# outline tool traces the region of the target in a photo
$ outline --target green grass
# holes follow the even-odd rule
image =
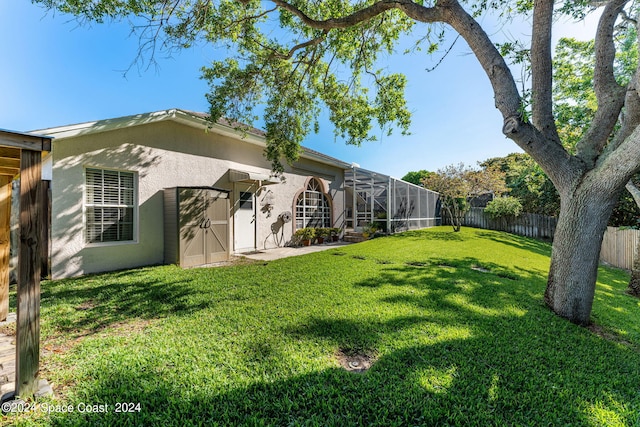
[[[387,237],[300,257],[219,268],[182,270],[171,265],[42,283],[42,375],[55,385],[57,404],[109,404],[109,414],[35,412],[2,419],[20,425],[155,425],[159,426],[212,425],[406,426],[417,425],[640,425],[640,302],[624,294],[628,276],[623,271],[601,268],[593,314],[598,334],[554,316],[542,303],[551,247],[545,243],[497,232],[469,229],[454,234],[449,228],[437,228]],[[364,355],[376,361],[366,373],[347,372],[339,364],[338,355]],[[141,403],[139,413],[113,413],[115,402]]]

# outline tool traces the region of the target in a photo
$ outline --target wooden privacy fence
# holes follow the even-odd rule
[[[506,221],[493,219],[484,212],[484,208],[472,208],[465,215],[462,222],[463,226],[503,231],[523,236],[544,239],[552,239],[557,225],[557,218],[536,214],[526,213]],[[636,252],[637,243],[640,238],[640,230],[624,229],[613,227],[608,227],[604,235],[601,249],[600,260],[608,265],[629,270],[632,268]],[[443,215],[443,224],[450,224],[448,217]]]
[[[484,208],[474,207],[469,210],[463,218],[462,225],[471,227],[503,231],[519,235],[541,239],[552,239],[556,228],[557,220],[555,217],[546,216],[538,214],[524,213],[517,217],[508,219],[500,219],[494,220],[489,215],[484,212]],[[447,225],[449,222],[447,216],[443,214],[443,220]]]
[[[603,239],[600,257],[601,261],[613,266],[629,270],[632,268],[638,240],[640,237],[640,230],[624,229],[620,229],[613,227],[608,227]]]

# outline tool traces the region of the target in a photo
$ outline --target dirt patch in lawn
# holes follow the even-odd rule
[[[66,353],[85,339],[90,336],[105,337],[109,336],[113,337],[130,336],[144,332],[147,328],[151,327],[156,320],[142,319],[133,319],[131,320],[109,324],[101,325],[93,329],[64,331],[64,333],[54,334],[43,341],[41,346],[45,355],[52,353]]]
[[[608,341],[614,342],[639,351],[638,347],[632,343],[624,339],[625,338],[600,326],[593,323],[587,327],[591,332]]]
[[[93,309],[98,305],[92,300],[87,300],[76,306],[75,309],[78,311],[84,311]]]
[[[70,379],[70,374],[60,376],[60,372],[73,371],[76,367],[64,356],[90,336],[101,337],[115,337],[130,336],[141,333],[153,326],[157,319],[132,319],[130,320],[104,325],[94,330],[77,330],[56,334],[48,337],[41,342],[41,353],[40,378],[48,378],[57,398],[63,399],[69,391],[76,386],[76,380]],[[75,307],[80,310],[92,308],[88,304]]]
[[[359,373],[364,373],[376,362],[377,358],[374,352],[357,352],[340,349],[336,353],[336,358],[341,366],[341,367],[350,372]]]
[[[490,273],[491,271],[483,267],[475,265],[472,265],[470,268],[475,271],[477,271],[483,273]]]

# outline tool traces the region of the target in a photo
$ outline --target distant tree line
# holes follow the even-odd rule
[[[506,156],[490,158],[479,163],[477,171],[495,175],[496,171],[502,172],[506,189],[504,193],[495,195],[508,195],[518,199],[522,207],[522,212],[534,213],[551,216],[558,216],[560,207],[560,199],[557,191],[547,176],[528,154],[522,153],[513,153]],[[609,220],[609,225],[616,227],[640,227],[640,209],[629,192],[625,191],[621,194]],[[417,185],[424,186],[425,179],[433,177],[426,182],[433,184],[437,181],[444,187],[452,184],[433,179],[442,171],[455,169],[461,167],[451,165],[437,172],[424,170],[408,172],[402,179]],[[476,186],[472,194],[468,194],[469,198],[475,196],[479,190]],[[633,180],[640,184],[640,175]],[[429,187],[430,190],[439,191],[437,188]]]

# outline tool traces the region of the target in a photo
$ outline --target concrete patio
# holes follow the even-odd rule
[[[343,246],[350,245],[351,243],[340,241],[338,242],[333,242],[316,245],[293,247],[286,247],[263,250],[240,254],[242,256],[254,260],[269,261],[289,257],[302,255],[310,253],[318,252]]]

